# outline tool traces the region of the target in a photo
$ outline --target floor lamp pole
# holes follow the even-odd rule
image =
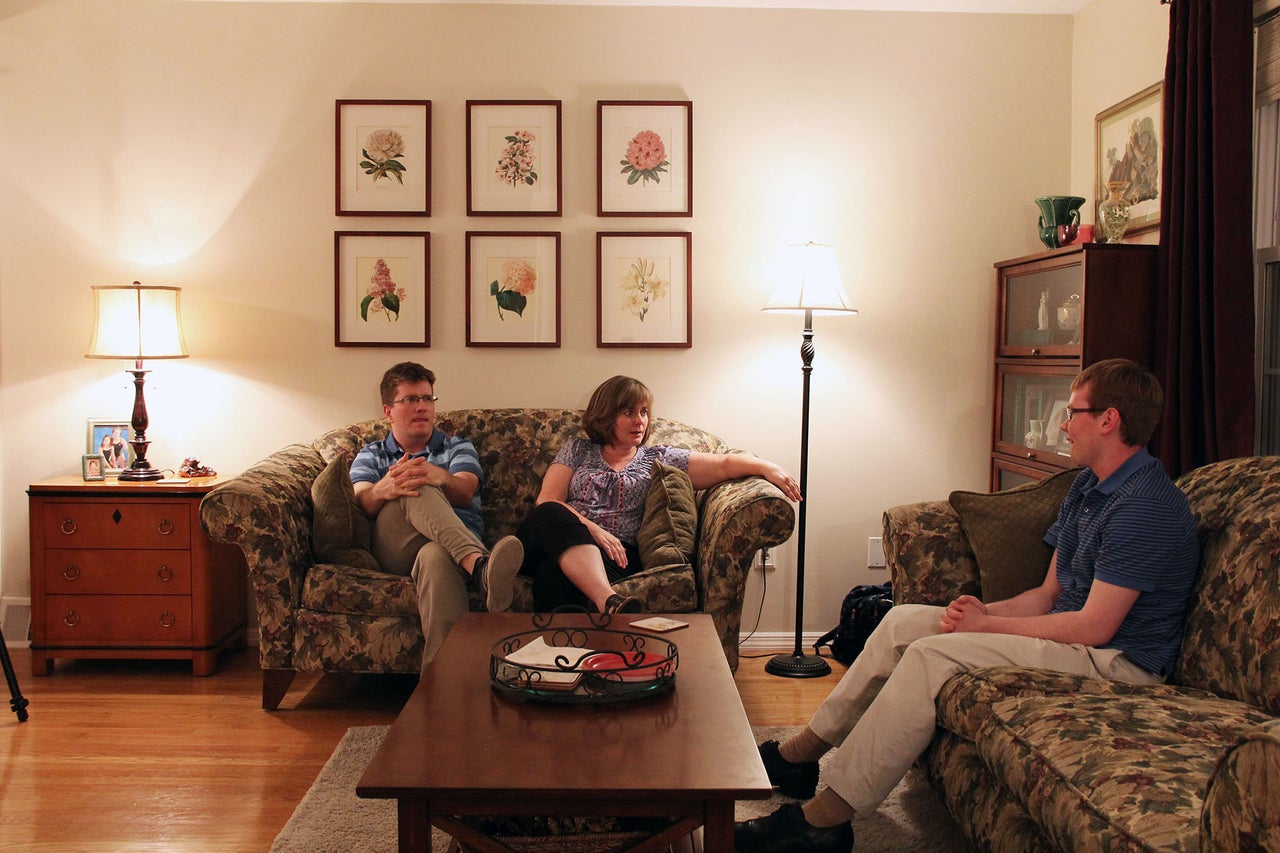
[[[796,592],[794,649],[792,654],[783,654],[773,657],[765,666],[766,672],[783,677],[801,678],[826,676],[832,670],[827,661],[817,654],[804,655],[802,637],[806,532],[808,447],[810,396],[810,379],[814,354],[812,309],[805,309],[803,340],[801,348],[802,370],[802,411],[799,482],[801,497],[799,504],[797,534]]]

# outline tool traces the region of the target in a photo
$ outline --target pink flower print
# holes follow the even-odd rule
[[[528,302],[528,295],[536,289],[537,273],[533,265],[523,258],[511,258],[503,264],[500,279],[492,281],[490,285],[490,295],[494,297],[497,305],[499,319],[506,321],[503,313],[504,309],[522,316]]]
[[[536,170],[533,143],[537,137],[531,132],[526,130],[519,130],[505,137],[507,144],[500,157],[495,172],[499,179],[513,188],[522,184],[532,186],[539,179]]]
[[[370,286],[360,305],[361,320],[368,321],[370,311],[377,313],[385,312],[388,322],[397,321],[402,303],[407,297],[406,290],[397,286],[391,276],[390,266],[380,257],[375,263],[374,272],[370,279]]]
[[[628,175],[627,184],[632,185],[642,180],[646,183],[651,179],[656,183],[660,182],[660,173],[667,171],[665,167],[671,164],[666,158],[665,145],[660,135],[653,130],[643,130],[636,134],[627,145],[626,156],[620,163],[623,167],[620,173]]]

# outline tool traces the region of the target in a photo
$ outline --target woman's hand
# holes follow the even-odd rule
[[[765,468],[761,475],[777,487],[790,499],[797,502],[802,500],[799,484],[789,473],[779,466],[771,462],[764,462]]]
[[[614,535],[597,524],[583,519],[597,545],[605,555],[621,568],[625,569],[627,565],[627,559],[626,550],[621,540]]]

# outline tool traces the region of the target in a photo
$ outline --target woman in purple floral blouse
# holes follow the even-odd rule
[[[797,481],[776,464],[745,454],[713,454],[665,446],[648,446],[652,393],[640,380],[616,375],[596,388],[582,417],[588,439],[572,438],[562,446],[545,474],[535,508],[516,531],[526,550],[523,572],[534,576],[535,607],[543,611],[568,603],[589,605],[602,612],[640,613],[644,603],[616,593],[611,584],[642,569],[636,541],[655,460],[686,471],[697,491],[741,477],[763,476],[793,500],[801,499]]]

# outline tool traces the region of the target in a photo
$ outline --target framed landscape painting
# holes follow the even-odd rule
[[[560,347],[560,232],[467,232],[466,237],[466,344],[470,347]]]
[[[597,232],[597,347],[668,348],[690,348],[692,344],[691,234],[687,232]]]
[[[430,216],[431,189],[431,102],[398,100],[337,100],[336,105],[335,183],[337,215],[394,216]]]
[[[429,347],[430,309],[430,236],[428,232],[334,232],[335,347]]]
[[[693,122],[691,101],[597,101],[597,186],[598,216],[616,216],[690,217],[693,212]]]
[[[468,100],[466,126],[467,214],[473,216],[560,216],[562,211],[561,159],[561,101],[490,101]]]
[[[1100,113],[1095,117],[1095,163],[1096,167],[1095,204],[1108,197],[1106,183],[1113,181],[1125,181],[1130,184],[1123,195],[1129,206],[1130,217],[1126,236],[1145,232],[1159,227],[1160,219],[1163,117],[1162,108],[1162,83],[1156,83]]]

